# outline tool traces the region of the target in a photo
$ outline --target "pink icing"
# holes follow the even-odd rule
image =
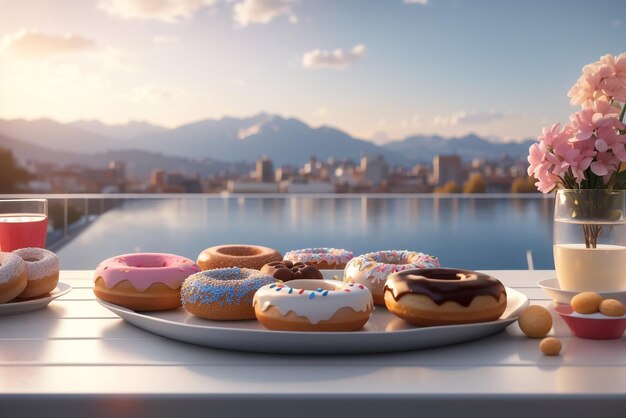
[[[137,253],[122,255],[107,259],[98,265],[94,274],[94,281],[101,276],[107,288],[111,289],[121,281],[127,280],[139,291],[144,291],[155,283],[162,283],[173,289],[179,288],[184,280],[190,275],[200,271],[199,267],[191,260],[178,255],[159,253]]]

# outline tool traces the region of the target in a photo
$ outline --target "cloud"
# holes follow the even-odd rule
[[[412,4],[427,5],[429,2],[429,0],[404,0],[404,4]]]
[[[178,44],[179,40],[176,36],[168,36],[160,35],[158,36],[154,36],[153,39],[153,43],[157,44],[158,45],[169,45]]]
[[[287,15],[291,23],[297,23],[298,17],[293,13],[292,8],[294,4],[294,0],[244,0],[235,4],[233,8],[234,13],[233,17],[235,21],[239,26],[244,27],[252,23],[263,24],[268,23],[276,17],[283,15]]]
[[[75,53],[93,49],[95,48],[95,43],[91,40],[78,35],[67,34],[59,36],[43,34],[35,30],[22,28],[14,34],[4,35],[2,42],[2,50],[26,58],[43,58],[56,54]]]
[[[160,86],[152,84],[146,84],[135,87],[130,94],[130,101],[134,103],[155,104],[163,101],[172,99],[184,93],[181,89]]]
[[[302,65],[306,68],[321,68],[342,69],[356,63],[364,56],[365,46],[361,44],[355,46],[349,51],[344,51],[340,49],[335,49],[333,52],[316,49],[305,53],[302,58]]]
[[[505,118],[508,116],[493,109],[487,112],[483,112],[473,111],[474,112],[461,111],[448,116],[439,115],[434,118],[433,123],[436,126],[450,126],[472,124],[484,124]]]
[[[214,5],[217,0],[100,0],[98,7],[109,15],[126,19],[155,20],[171,23],[183,20],[189,19],[199,10],[204,7],[208,7]]]

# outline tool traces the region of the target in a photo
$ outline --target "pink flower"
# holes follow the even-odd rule
[[[626,102],[626,53],[623,53],[617,57],[608,54],[602,57],[598,61],[583,67],[583,73],[568,93],[572,105],[581,105],[585,107],[597,100],[603,97],[608,98],[612,98],[621,102]]]
[[[560,130],[560,123],[556,123],[549,128],[545,127],[543,128],[542,133],[538,138],[539,141],[545,144],[548,149],[553,149],[570,140],[574,133],[574,128],[568,125],[564,126],[562,130]]]
[[[593,148],[593,142],[590,147],[588,141],[582,141],[563,145],[556,150],[556,154],[560,157],[561,163],[560,170],[565,171],[570,170],[579,185],[586,178],[584,172],[584,171],[588,169],[596,153],[596,152]]]
[[[603,176],[604,182],[608,182],[613,173],[616,172],[620,165],[620,161],[613,153],[609,152],[599,152],[590,166],[593,173],[599,176]]]
[[[573,113],[570,117],[572,127],[579,131],[575,135],[575,139],[571,139],[571,141],[585,140],[590,139],[593,135],[595,130],[599,128],[611,128],[620,129],[624,126],[619,120],[619,110],[613,106],[603,97],[578,112]]]
[[[557,156],[553,154],[547,146],[545,141],[541,141],[532,145],[529,149],[529,155],[528,157],[529,167],[527,171],[529,176],[533,176],[538,180],[535,184],[540,192],[546,193],[550,192],[556,185],[561,180],[560,175],[563,171],[561,168],[561,162]],[[562,144],[568,147],[566,138]]]

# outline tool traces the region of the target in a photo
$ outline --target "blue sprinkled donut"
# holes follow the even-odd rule
[[[191,275],[183,282],[181,290],[182,305],[191,314],[200,317],[213,320],[244,320],[256,318],[252,302],[255,292],[265,285],[277,282],[272,276],[262,273],[257,270],[233,267],[235,268],[228,268],[208,270]]]

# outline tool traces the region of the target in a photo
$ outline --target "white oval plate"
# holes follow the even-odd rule
[[[570,304],[572,298],[580,292],[576,291],[562,290],[559,285],[557,278],[553,278],[547,279],[538,282],[538,286],[542,288],[555,302],[566,304]],[[626,291],[619,291],[617,292],[596,292],[606,299],[616,299],[626,304]]]
[[[66,294],[72,290],[72,287],[68,284],[59,282],[54,290],[43,296],[31,299],[11,301],[4,304],[0,304],[0,316],[7,316],[20,314],[38,310],[44,308],[55,299]]]
[[[391,352],[426,348],[452,344],[474,340],[499,332],[515,321],[529,301],[525,295],[511,288],[507,288],[507,308],[499,320],[483,323],[428,327],[416,327],[397,317],[381,306],[377,306],[369,321],[362,330],[354,332],[301,332],[271,331],[266,329],[257,321],[212,321],[192,316],[181,308],[176,310],[138,313],[128,309],[100,300],[98,302],[131,324],[156,334],[176,340],[217,348],[241,351],[276,353],[307,354],[337,354]]]

